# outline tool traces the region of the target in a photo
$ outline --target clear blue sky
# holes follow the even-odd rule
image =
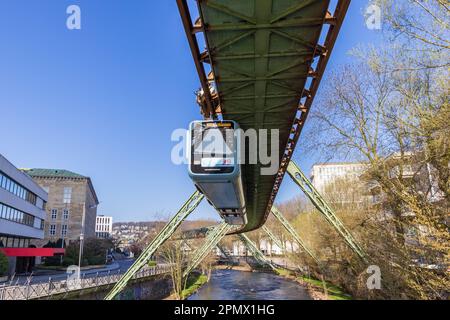
[[[30,168],[34,167],[67,169],[91,177],[101,202],[98,213],[113,216],[115,221],[150,220],[175,212],[194,190],[185,166],[173,166],[170,157],[172,143],[169,138],[174,129],[187,127],[189,121],[200,118],[194,94],[199,84],[181,22],[175,0],[154,1],[150,0],[0,0],[0,152],[17,167]],[[348,60],[347,51],[358,44],[377,41],[380,32],[365,29],[362,13],[367,0],[353,0],[330,63],[329,70]],[[69,31],[66,27],[66,8],[72,4],[80,5],[82,12],[82,29]],[[299,191],[286,179],[277,200],[282,201],[293,197]],[[204,203],[191,218],[217,218],[216,214]],[[294,156],[308,173],[313,159],[302,159],[299,149]]]

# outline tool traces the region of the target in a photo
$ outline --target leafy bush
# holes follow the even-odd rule
[[[0,252],[0,276],[5,276],[7,274],[8,270],[8,264],[9,266],[8,260],[6,256],[3,252]]]
[[[93,265],[104,265],[106,257],[106,253],[109,249],[113,247],[111,240],[105,239],[89,238],[84,241],[83,259],[82,262],[82,266]],[[74,241],[67,245],[64,259],[65,263],[76,262],[73,264],[78,264],[79,256],[79,249],[80,245],[79,241]]]
[[[75,265],[76,263],[76,261],[71,257],[67,257],[65,256],[63,260],[63,265],[67,267],[68,266]]]
[[[101,256],[92,256],[87,258],[89,266],[90,265],[101,265],[105,263],[105,257]]]

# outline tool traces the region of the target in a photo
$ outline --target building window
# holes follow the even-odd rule
[[[8,220],[27,225],[33,227],[34,225],[35,217],[29,214],[23,212],[14,208],[8,206],[4,204],[0,203],[0,218],[3,219]]]
[[[63,218],[64,220],[68,220],[69,218],[69,211],[68,209],[64,209],[63,212]]]
[[[72,188],[70,187],[65,187],[64,190],[63,199],[63,203],[68,204],[72,203],[71,202],[72,192]]]
[[[56,209],[52,209],[51,212],[51,218],[52,220],[56,220],[57,218],[57,214],[58,210]]]
[[[30,192],[26,192],[26,201],[27,201],[33,204],[34,205],[36,205],[37,198],[36,195]]]
[[[35,194],[29,191],[20,185],[10,178],[5,174],[1,172],[0,173],[0,187],[12,193],[18,197],[31,203],[36,206],[37,197]]]
[[[51,224],[49,230],[49,235],[51,236],[55,236],[56,234],[56,226],[55,224]]]
[[[67,235],[68,226],[66,225],[62,225],[61,232],[61,236],[63,236],[63,237]]]

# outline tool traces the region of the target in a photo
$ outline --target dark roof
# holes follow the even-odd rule
[[[32,177],[42,177],[61,178],[67,178],[82,179],[86,179],[87,177],[67,170],[59,169],[46,169],[35,168],[31,169],[22,169],[22,172],[23,171]]]

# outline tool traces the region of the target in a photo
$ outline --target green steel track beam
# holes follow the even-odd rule
[[[225,258],[232,261],[233,260],[231,256],[227,253],[226,249],[224,248],[219,244],[218,243],[216,247],[218,248]]]
[[[206,238],[202,246],[195,252],[191,262],[188,266],[184,272],[183,276],[186,277],[191,271],[197,267],[206,256],[210,253],[213,248],[217,246],[220,241],[233,227],[233,226],[223,222],[215,227],[208,233]]]
[[[177,3],[182,20],[185,31],[189,44],[194,61],[195,65],[205,97],[206,104],[202,110],[204,117],[208,119],[215,116],[215,112],[212,101],[211,93],[206,74],[204,67],[200,59],[201,55],[200,54],[199,46],[194,33],[194,26],[191,17],[187,2],[186,0],[177,0]]]
[[[269,265],[272,269],[276,269],[274,265],[270,262],[258,248],[255,243],[248,238],[248,236],[243,233],[237,235],[242,242],[243,242],[247,249],[252,254],[254,258],[263,263]]]
[[[200,192],[196,191],[191,196],[185,203],[177,213],[165,226],[153,240],[144,250],[141,255],[137,258],[133,264],[122,276],[105,298],[105,300],[111,300],[124,289],[130,279],[143,267],[144,267],[151,257],[164,242],[171,237],[179,226],[197,207],[203,199],[205,197]]]
[[[264,225],[262,228],[266,233],[275,245],[277,245],[282,251],[283,249],[283,245],[280,239],[277,238],[272,232],[269,228]]]
[[[294,181],[301,189],[317,209],[337,232],[342,236],[348,245],[364,262],[367,262],[367,256],[362,247],[357,242],[351,233],[345,226],[328,204],[297,165],[292,161],[290,161],[287,171],[288,173]]]
[[[312,105],[321,82],[336,41],[351,1],[352,0],[338,0],[332,16],[328,12],[325,16],[324,22],[330,25],[324,43],[316,46],[313,56],[319,58],[314,71],[316,76],[312,78],[310,85],[304,88],[303,93],[308,90],[309,94],[304,101],[300,100],[298,107],[299,114],[296,116],[291,129],[293,134],[289,136],[284,153],[281,160],[281,165],[275,180],[266,210],[265,217],[269,216],[271,207],[274,203],[287,169],[287,166],[291,159]],[[320,1],[315,2],[320,4]]]
[[[308,255],[312,257],[317,264],[320,265],[320,263],[316,256],[313,253],[306,245],[297,232],[290,223],[275,206],[276,205],[273,205],[271,211],[274,216],[275,216],[288,232],[300,246]]]

